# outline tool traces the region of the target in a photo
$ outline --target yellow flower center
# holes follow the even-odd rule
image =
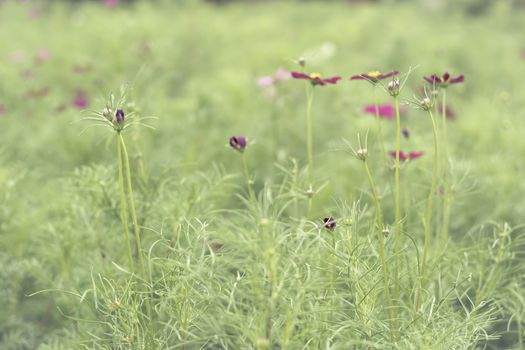
[[[376,78],[380,76],[381,74],[381,72],[377,71],[371,71],[373,72],[369,72],[367,75],[373,78]]]
[[[311,79],[317,79],[321,77],[322,76],[318,73],[312,73],[309,75]]]

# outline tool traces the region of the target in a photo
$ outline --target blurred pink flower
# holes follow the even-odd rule
[[[102,0],[103,4],[106,8],[114,8],[118,6],[120,1],[121,0]]]
[[[36,59],[38,63],[42,63],[46,61],[50,58],[50,53],[48,49],[44,48],[39,48],[36,54]]]
[[[5,105],[4,104],[0,104],[0,115],[5,113],[6,111]]]
[[[402,152],[404,151],[399,151],[399,160],[402,161],[408,161],[416,159],[424,155],[424,152],[422,151],[418,151],[406,153]],[[395,159],[397,154],[396,151],[391,151],[387,153],[390,154],[388,155]]]
[[[14,63],[20,63],[25,61],[26,59],[26,53],[22,50],[15,50],[9,54],[9,59]]]
[[[278,68],[274,74],[270,76],[262,76],[257,79],[257,85],[262,88],[263,88],[267,96],[271,97],[275,96],[276,92],[276,85],[281,81],[287,80],[291,78],[291,73],[281,68]]]
[[[88,107],[89,105],[89,101],[86,95],[83,91],[77,91],[75,98],[73,100],[73,106],[78,109],[84,109]]]
[[[394,105],[390,104],[382,104],[378,106],[378,113],[380,117],[390,120],[394,118],[395,114],[395,109]],[[375,116],[376,114],[376,106],[374,105],[367,105],[363,108],[363,112]],[[400,111],[400,115],[402,115],[406,114],[406,110],[405,106],[401,106]]]

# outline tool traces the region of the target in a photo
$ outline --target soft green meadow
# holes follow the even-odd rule
[[[0,1],[0,265],[0,349],[401,349],[525,349],[525,317],[525,168],[525,83],[524,47],[525,11],[511,2],[497,2],[480,14],[473,1],[434,7],[414,2],[352,5],[334,2],[277,2],[215,6],[193,1],[138,2],[108,10],[97,2],[79,4]],[[363,112],[364,105],[395,103],[386,86],[393,78],[381,81],[385,89],[365,81],[349,81],[349,76],[374,71],[400,70],[400,117],[378,118]],[[270,76],[279,69],[343,77],[336,85],[314,86],[298,78],[278,82],[272,91],[257,86],[260,76]],[[447,72],[466,80],[446,88],[446,105],[454,109],[455,118],[444,121],[436,106],[442,101],[444,89],[433,89],[422,77]],[[423,151],[422,157],[404,162],[384,154],[397,148],[404,152]],[[426,112],[407,102],[421,103],[421,86],[425,86],[432,106]],[[228,139],[244,135],[249,140],[245,149],[231,149]],[[311,119],[311,162],[307,148],[307,110]],[[116,120],[116,109],[123,109],[125,120]],[[436,140],[430,114],[436,121]],[[408,139],[399,133],[407,127]]]

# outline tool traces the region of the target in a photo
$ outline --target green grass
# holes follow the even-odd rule
[[[95,4],[42,6],[41,18],[27,16],[31,4],[0,3],[0,103],[7,109],[0,117],[0,246],[1,278],[0,349],[523,349],[525,318],[525,243],[523,161],[524,152],[525,61],[521,57],[525,15],[502,2],[480,17],[468,17],[458,6],[434,10],[412,5],[350,5],[329,3],[206,6],[189,2],[157,5],[145,1],[110,11]],[[400,125],[411,129],[410,139],[401,139],[402,151],[426,151],[424,156],[400,168],[401,235],[396,234],[392,161],[383,157],[374,118],[361,113],[362,105],[374,103],[373,90],[368,82],[347,82],[349,76],[377,69],[407,71],[415,66],[399,96],[401,103],[412,98],[424,75],[446,72],[466,75],[466,82],[447,89],[447,102],[458,115],[447,125],[451,197],[450,235],[446,242],[441,235],[443,197],[433,196],[432,223],[420,308],[416,308],[425,233],[424,227],[433,167],[433,131],[428,113],[410,108]],[[94,115],[70,106],[77,90],[86,91],[92,111],[101,112],[112,92],[119,98],[122,84],[132,105],[122,104],[125,111],[159,118],[148,122],[157,129],[128,128],[123,133],[130,159],[132,184],[146,274],[141,273],[130,209],[128,219],[133,255],[130,267],[120,205],[131,202],[127,182],[121,202],[115,132],[110,128],[85,128],[93,124],[81,118]],[[336,86],[316,87],[312,108],[313,136],[313,174],[309,181],[305,117],[307,100],[303,81],[291,80],[280,83],[277,99],[268,99],[255,82],[259,76],[272,74],[277,68],[299,69],[293,60],[305,54],[307,71],[344,77]],[[256,199],[249,198],[241,156],[227,145],[231,135],[246,135],[250,142],[244,154]],[[364,165],[349,152],[368,131],[368,165],[377,195],[371,187]],[[381,120],[386,150],[395,149],[395,121]],[[37,65],[33,57],[39,48],[49,48],[50,59]],[[322,229],[322,217],[333,216],[338,224],[334,231]],[[16,63],[9,57],[17,50],[25,51],[26,59]],[[444,147],[441,118],[437,114],[440,150]],[[306,194],[310,184],[317,190],[310,207]],[[50,88],[46,97],[28,97],[44,87]],[[387,93],[378,93],[381,104],[394,102]],[[85,74],[74,73],[73,66],[92,66]],[[375,199],[380,199],[382,214],[378,220]],[[444,169],[441,165],[437,182],[440,189]],[[382,226],[391,233],[382,240]]]

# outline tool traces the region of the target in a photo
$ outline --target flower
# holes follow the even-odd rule
[[[84,109],[88,107],[89,105],[89,101],[86,95],[83,91],[77,91],[75,98],[73,100],[72,104],[75,108],[80,109]]]
[[[263,76],[257,79],[257,85],[265,90],[266,94],[270,97],[273,97],[276,93],[276,86],[280,81],[284,81],[290,79],[291,74],[282,68],[278,68],[274,74],[270,76]]]
[[[244,152],[245,149],[247,145],[247,138],[244,136],[233,136],[229,139],[229,143],[232,148],[240,152]]]
[[[50,57],[50,53],[48,49],[44,48],[39,48],[36,54],[36,61],[39,63],[43,63],[49,59]]]
[[[114,123],[117,124],[121,124],[123,123],[125,119],[125,115],[123,110],[121,109],[117,109],[115,114]]]
[[[120,1],[121,0],[103,0],[103,5],[107,8],[114,8],[118,6]]]
[[[337,76],[336,76],[329,78],[322,79],[320,75],[321,74],[315,73],[306,74],[297,72],[292,72],[291,74],[292,78],[297,79],[305,79],[309,80],[312,85],[315,86],[319,85],[323,86],[327,84],[336,84],[339,79],[340,81],[341,77]]]
[[[460,75],[456,77],[452,78],[448,72],[445,72],[442,77],[439,77],[439,76],[435,74],[428,77],[423,77],[426,81],[434,86],[438,86],[444,88],[448,87],[448,85],[453,84],[460,83],[464,82],[464,75]]]
[[[382,104],[377,106],[377,111],[379,116],[386,119],[393,119],[395,115],[395,109],[394,105],[390,104]],[[376,115],[376,105],[367,105],[363,108],[363,112],[374,116]],[[400,114],[402,115],[406,113],[406,109],[405,106],[401,106],[400,110]]]
[[[0,115],[5,113],[6,111],[5,105],[4,104],[0,104]]]
[[[416,159],[424,155],[424,152],[422,151],[418,151],[407,153],[402,152],[404,151],[399,151],[399,160],[402,161],[408,161]],[[396,158],[396,151],[390,151],[389,154],[392,158]]]
[[[381,80],[391,77],[395,76],[400,73],[398,72],[400,71],[395,70],[388,73],[384,74],[378,71],[374,71],[367,73],[352,76],[349,80],[365,80],[369,81],[374,84]]]
[[[410,137],[410,132],[408,128],[404,128],[402,131],[403,136],[407,139]]]
[[[334,218],[330,216],[329,216],[322,218],[324,228],[330,231],[333,231],[336,227],[336,222]]]
[[[456,116],[456,115],[455,111],[451,107],[447,105],[445,109],[445,114],[446,118],[450,120],[454,120]],[[443,113],[443,106],[440,102],[437,107],[438,112],[441,114]]]

